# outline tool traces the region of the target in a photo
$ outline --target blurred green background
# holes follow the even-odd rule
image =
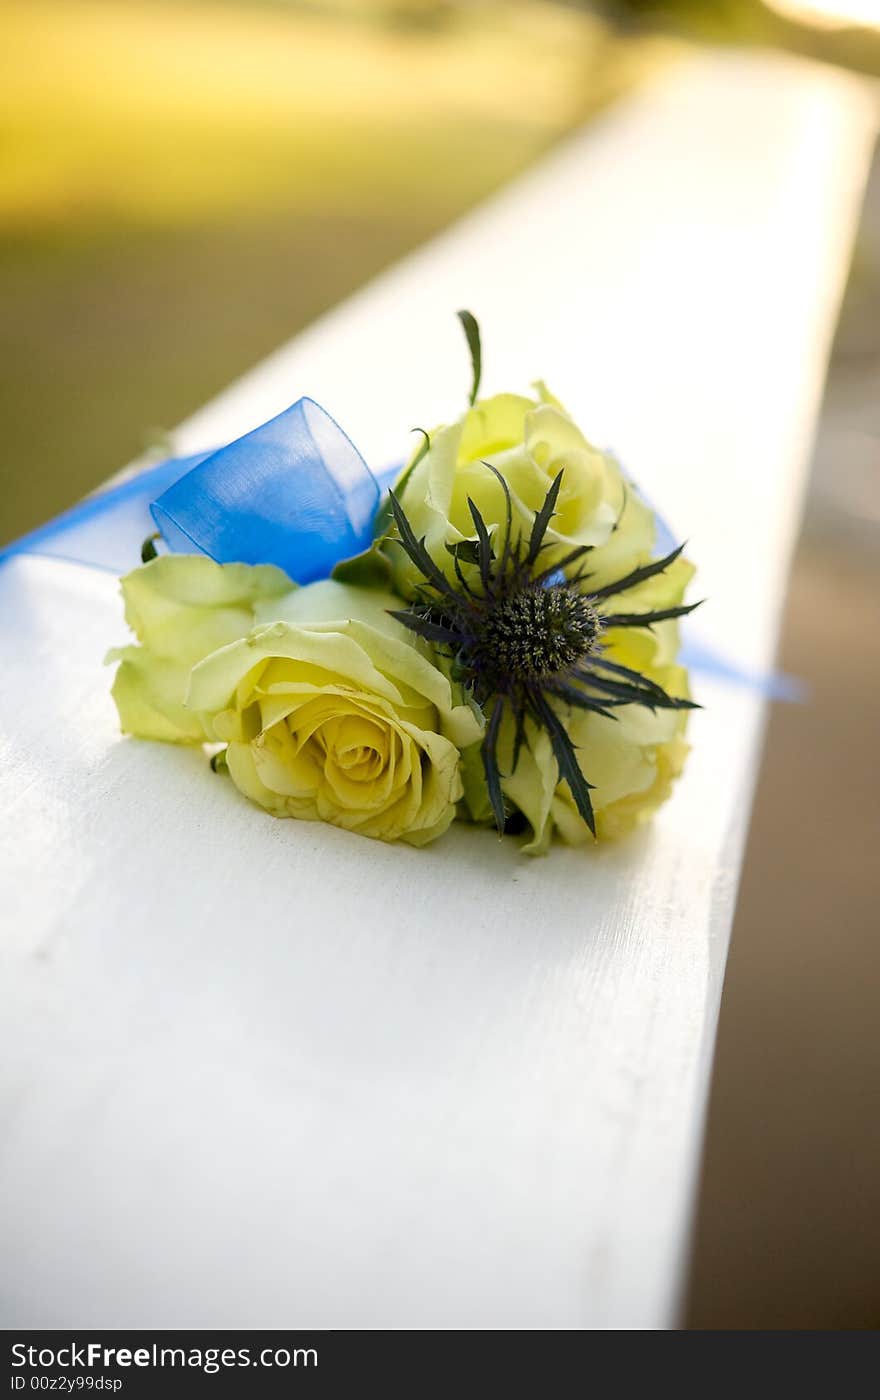
[[[5,0],[0,8],[0,543],[19,535],[91,490],[313,318],[534,160],[565,132],[632,88],[693,40],[772,45],[880,76],[880,0],[599,0],[593,5],[531,0]],[[777,708],[771,720],[725,992],[687,1324],[697,1327],[856,1327],[880,1324],[880,1132],[877,1027],[880,969],[876,943],[878,790],[875,696],[880,685],[880,169],[876,162],[831,369],[782,642],[782,663],[813,686],[812,704]]]
[[[0,54],[0,417],[4,426],[1,540],[16,536],[88,491],[315,316],[525,166],[562,133],[630,84],[664,47],[660,41],[618,39],[598,20],[575,9],[531,2],[465,6],[427,3],[305,5],[261,0],[4,0]]]

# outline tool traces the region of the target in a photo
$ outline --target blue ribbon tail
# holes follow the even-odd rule
[[[150,503],[162,492],[203,460],[209,454],[200,454],[192,457],[170,459],[87,498],[59,516],[0,550],[0,561],[21,554],[37,554],[106,570],[118,574],[126,574],[139,563],[142,543],[156,528],[150,512]]]
[[[746,688],[771,700],[795,703],[802,703],[808,699],[808,686],[796,678],[776,672],[760,672],[733,662],[702,642],[691,639],[685,632],[678,663],[692,671]]]
[[[682,645],[678,663],[692,671],[746,688],[771,700],[802,704],[808,697],[808,687],[799,679],[775,672],[759,672],[743,666],[722,655],[709,646],[689,636],[687,621],[682,627]],[[665,518],[641,490],[641,497],[654,513],[656,530],[655,547],[658,555],[663,556],[671,552],[680,541]]]

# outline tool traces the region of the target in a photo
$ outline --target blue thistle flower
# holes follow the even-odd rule
[[[566,706],[575,706],[615,721],[617,708],[634,703],[653,710],[697,708],[691,701],[673,696],[643,674],[609,659],[602,638],[608,628],[651,627],[658,622],[687,615],[698,603],[636,613],[610,610],[612,599],[669,568],[684,546],[592,591],[584,564],[592,546],[580,546],[546,568],[542,566],[548,526],[554,516],[564,472],[555,476],[526,540],[521,533],[514,538],[511,496],[506,481],[490,463],[483,464],[499,478],[506,504],[506,520],[498,553],[480,511],[469,497],[468,504],[475,531],[474,538],[447,546],[453,558],[455,582],[448,578],[415,534],[394,491],[389,495],[397,542],[422,576],[414,602],[393,615],[410,629],[435,645],[449,659],[452,675],[466,687],[488,717],[481,753],[491,808],[500,833],[508,826],[498,756],[499,733],[508,712],[514,720],[513,773],[519,760],[528,720],[549,734],[560,780],[567,783],[581,817],[595,836],[592,787],[582,771],[563,719]]]

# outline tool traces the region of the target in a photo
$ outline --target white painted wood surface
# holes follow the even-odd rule
[[[723,970],[764,708],[756,695],[702,681],[688,773],[651,831],[621,845],[528,861],[490,835],[458,830],[427,852],[385,847],[311,824],[274,822],[246,804],[194,754],[118,738],[102,654],[126,635],[112,578],[61,562],[22,557],[0,568],[2,641],[0,1163],[0,1312],[5,1326],[666,1327],[676,1323]],[[703,629],[741,662],[770,663],[809,444],[873,134],[875,113],[862,88],[838,74],[774,58],[703,54],[686,61],[546,160],[537,170],[314,326],[180,429],[181,451],[231,439],[307,392],[325,404],[378,466],[404,453],[409,427],[456,413],[468,376],[453,311],[470,305],[484,323],[488,391],[545,376],[593,438],[613,446],[690,542],[708,596]]]

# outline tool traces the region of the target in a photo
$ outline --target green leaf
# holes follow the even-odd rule
[[[211,755],[210,762],[210,767],[213,773],[224,773],[228,771],[227,751],[225,748]]]
[[[478,541],[472,540],[464,540],[457,542],[447,542],[445,546],[447,550],[453,558],[469,565],[478,565],[480,561],[480,546]]]
[[[392,567],[390,561],[375,543],[367,550],[351,558],[337,562],[331,573],[331,577],[338,582],[368,588],[388,588],[392,575]]]
[[[457,314],[464,330],[471,358],[473,376],[472,387],[469,402],[470,407],[474,405],[479,391],[482,369],[481,337],[478,322],[472,313],[466,310],[460,310]]]
[[[161,538],[160,532],[155,532],[147,537],[142,544],[140,553],[142,563],[146,564],[157,557],[157,551],[155,547],[155,541]]]

